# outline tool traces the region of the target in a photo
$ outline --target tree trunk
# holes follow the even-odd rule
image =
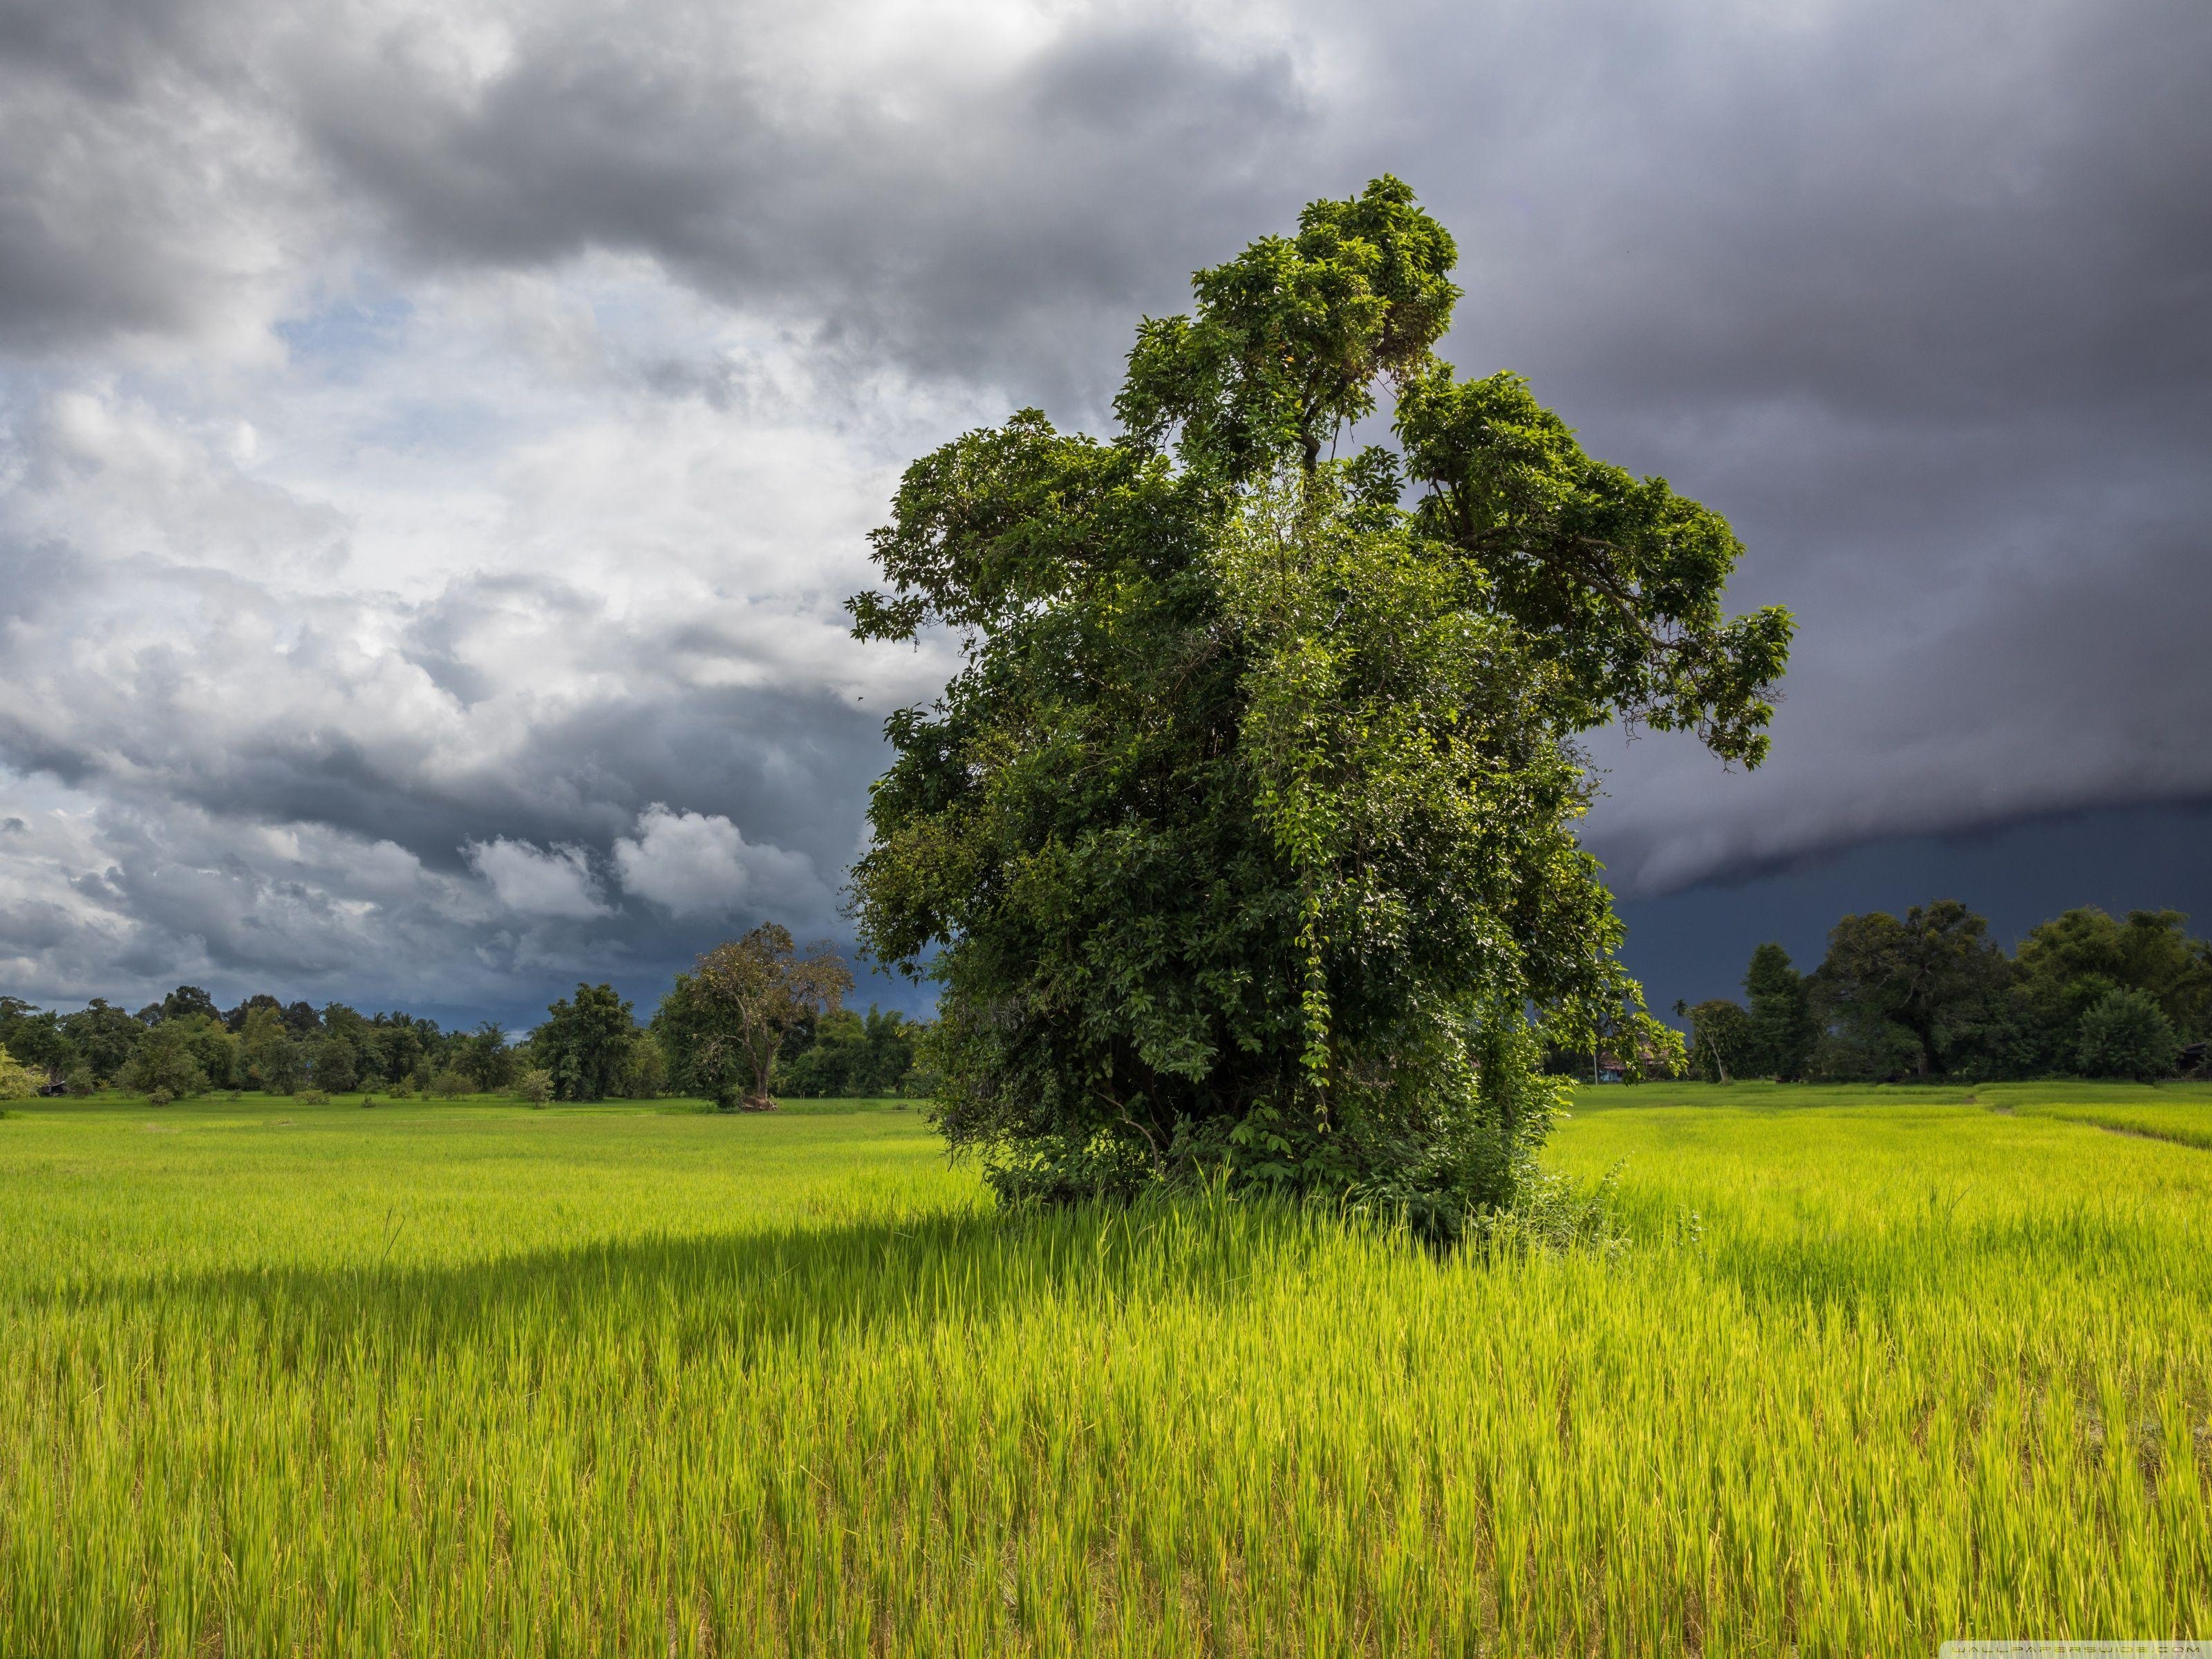
[[[740,1110],[757,1112],[777,1110],[777,1104],[770,1091],[772,1069],[781,1035],[764,1026],[753,1032],[754,1042],[750,1046],[753,1073],[752,1086],[744,1092],[740,1100]]]

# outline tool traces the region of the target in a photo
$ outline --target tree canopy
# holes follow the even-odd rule
[[[1120,1193],[1194,1170],[1401,1204],[1439,1225],[1509,1198],[1549,1119],[1529,1019],[1680,1054],[1613,956],[1622,933],[1597,867],[1572,833],[1591,788],[1576,737],[1608,721],[1694,732],[1723,761],[1757,765],[1792,625],[1778,608],[1728,617],[1721,592],[1741,549],[1719,515],[1591,457],[1515,374],[1463,382],[1432,353],[1457,301],[1453,239],[1389,177],[1194,278],[1193,313],[1141,324],[1109,441],[1059,431],[1036,410],[959,438],[911,465],[872,544],[887,586],[849,601],[857,636],[893,641],[949,629],[965,659],[939,699],[887,722],[896,758],[871,797],[872,842],[854,872],[861,937],[878,957],[939,981],[938,1121],[1009,1196]],[[1389,396],[1392,443],[1346,447]]]

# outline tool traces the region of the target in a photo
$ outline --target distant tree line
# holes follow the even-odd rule
[[[826,946],[799,954],[783,929],[771,925],[708,953],[692,973],[680,975],[652,1020],[641,1024],[611,984],[580,984],[518,1043],[490,1019],[465,1032],[445,1032],[436,1021],[396,1012],[365,1015],[340,1002],[315,1006],[258,994],[226,1012],[200,987],[185,985],[131,1013],[100,998],[65,1014],[0,994],[0,1097],[62,1092],[87,1095],[107,1085],[167,1098],[247,1089],[282,1095],[375,1091],[396,1097],[509,1093],[532,1100],[588,1101],[678,1095],[765,1107],[777,1092],[799,1097],[883,1097],[927,1092],[917,1050],[928,1025],[872,1007],[865,1016],[843,1007],[851,973]]]
[[[2131,911],[2121,921],[2096,908],[2075,908],[2034,927],[2009,955],[1990,935],[1986,920],[1954,900],[1910,908],[1903,918],[1880,912],[1844,917],[1831,932],[1826,957],[1811,974],[1800,974],[1779,944],[1760,944],[1746,968],[1744,1001],[1717,998],[1688,1007],[1692,1073],[1714,1082],[1747,1078],[1828,1080],[1990,1080],[2070,1076],[2148,1080],[2206,1070],[2206,1038],[2212,1034],[2212,941],[2188,935],[2183,914],[2171,909]]]
[[[212,1091],[253,1090],[289,1096],[303,1091],[468,1093],[506,1088],[518,1077],[517,1057],[501,1026],[489,1020],[469,1032],[446,1032],[436,1021],[395,1011],[366,1015],[340,1002],[321,1007],[262,993],[224,1011],[202,987],[185,985],[132,1013],[100,997],[71,1013],[40,1009],[17,997],[0,995],[0,1047],[33,1073],[41,1090],[88,1094],[107,1085],[178,1097]]]

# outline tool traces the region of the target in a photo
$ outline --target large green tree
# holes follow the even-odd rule
[[[1572,833],[1591,788],[1575,738],[1609,721],[1693,732],[1723,760],[1756,765],[1792,625],[1779,609],[1729,618],[1721,592],[1741,550],[1723,519],[1668,487],[1591,459],[1515,374],[1463,382],[1432,353],[1457,300],[1453,239],[1387,177],[1194,278],[1194,312],[1140,325],[1109,441],[1059,431],[1036,410],[957,439],[909,467],[873,546],[887,586],[850,602],[859,637],[900,641],[948,629],[965,659],[940,698],[888,721],[896,759],[871,798],[872,842],[854,874],[860,931],[878,957],[939,980],[937,1121],[1008,1195],[1122,1193],[1194,1168],[1226,1168],[1235,1179],[1373,1197],[1440,1227],[1510,1196],[1548,1121],[1554,1085],[1538,1076],[1531,1012],[1571,1041],[1601,1028],[1678,1049],[1613,956],[1621,934],[1597,867]],[[1348,447],[1361,422],[1374,433],[1389,397],[1390,443]]]

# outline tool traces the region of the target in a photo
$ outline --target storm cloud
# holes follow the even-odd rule
[[[1136,318],[1183,307],[1189,270],[1389,170],[1458,234],[1467,295],[1444,350],[1467,373],[1520,368],[1600,453],[1727,512],[1749,549],[1732,600],[1791,605],[1803,624],[1768,767],[1733,775],[1675,741],[1594,744],[1607,785],[1588,831],[1625,893],[1651,896],[1912,833],[1972,831],[2093,807],[2210,799],[2212,428],[2212,15],[2192,3],[1421,6],[361,4],[308,13],[256,0],[7,2],[0,9],[0,970],[15,994],[61,1001],[211,980],[225,999],[255,989],[517,1013],[586,970],[648,997],[696,950],[760,918],[832,933],[886,713],[942,680],[942,655],[852,643],[837,607],[868,576],[865,538],[906,459],[1025,403],[1100,430]]]

